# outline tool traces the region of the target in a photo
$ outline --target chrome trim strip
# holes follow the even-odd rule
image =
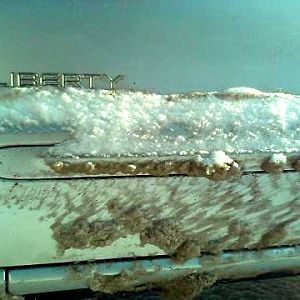
[[[228,252],[217,256],[213,255],[205,255],[193,258],[182,264],[176,264],[169,258],[164,257],[151,259],[147,258],[139,260],[112,261],[87,262],[80,264],[72,264],[57,266],[29,267],[11,270],[8,271],[8,291],[13,294],[21,295],[33,293],[89,288],[89,281],[95,273],[106,276],[112,276],[120,274],[123,270],[129,270],[138,274],[133,280],[129,280],[126,283],[129,287],[143,284],[149,282],[154,282],[173,279],[177,277],[197,272],[202,273],[216,272],[219,279],[234,279],[250,277],[254,277],[258,275],[273,272],[285,272],[299,270],[300,266],[300,246],[290,247],[268,249],[257,251],[244,251]]]
[[[26,133],[28,134],[20,133],[4,133],[0,135],[0,149],[10,147],[29,146],[45,146],[45,145],[49,146],[67,140],[71,139],[71,133],[64,131],[54,131],[52,132],[48,132]]]

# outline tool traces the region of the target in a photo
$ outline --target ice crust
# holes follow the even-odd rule
[[[165,95],[135,91],[122,91],[94,90],[70,88],[60,89],[47,87],[43,88],[6,88],[0,89],[0,134],[19,132],[26,133],[33,132],[68,131],[72,133],[73,139],[61,143],[52,148],[51,155],[74,156],[88,156],[181,155],[205,153],[216,151],[223,151],[227,153],[262,151],[283,152],[299,151],[300,147],[300,96],[281,93],[265,93],[252,88],[235,88],[220,92],[194,93],[183,94]]]

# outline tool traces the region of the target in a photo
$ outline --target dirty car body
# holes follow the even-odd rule
[[[272,272],[298,272],[300,265],[300,195],[299,184],[300,156],[300,98],[296,91],[286,92],[276,90],[279,86],[275,79],[262,88],[261,81],[253,73],[250,81],[242,70],[243,60],[239,61],[241,80],[231,80],[223,73],[224,82],[213,87],[212,80],[195,83],[186,76],[199,74],[196,64],[184,70],[178,60],[176,70],[183,69],[180,80],[171,69],[173,81],[169,82],[168,68],[162,64],[159,72],[146,65],[150,56],[146,46],[140,54],[141,65],[137,71],[134,64],[122,57],[106,62],[113,71],[121,65],[123,70],[113,75],[100,72],[88,73],[45,72],[38,70],[34,72],[12,72],[9,80],[0,85],[0,270],[0,291],[17,295],[86,288],[107,293],[142,289],[150,286],[161,288],[166,298],[175,286],[186,284],[191,292],[183,300],[193,296],[203,288],[223,279],[228,280],[251,277]],[[192,19],[193,10],[176,1],[167,12],[169,19],[180,13],[203,29],[202,18]],[[178,59],[178,49],[173,49],[172,40],[166,39],[166,47],[160,47],[158,42],[152,41],[151,47],[161,49],[160,57]],[[246,64],[270,74],[269,60],[262,67],[260,55],[253,54]],[[212,26],[203,38],[215,47],[217,29]],[[204,6],[200,12],[215,24],[215,16],[211,8]],[[247,25],[246,9],[237,7],[232,0],[230,14],[242,13]],[[137,11],[144,15],[143,8],[130,4],[127,8],[130,15]],[[174,27],[165,24],[169,36],[179,38]],[[257,29],[245,26],[249,36],[256,40]],[[237,68],[236,61],[225,61],[224,69]],[[147,37],[156,31],[155,27],[142,27]],[[263,1],[256,4],[246,4],[254,11],[261,9]],[[233,41],[243,32],[234,31],[227,37]],[[153,19],[161,20],[166,14],[158,14],[151,10]],[[224,44],[224,54],[233,45],[218,37]],[[112,10],[119,11],[121,4],[107,4]],[[226,24],[235,20],[225,15],[222,20]],[[208,58],[212,65],[216,63],[216,53]],[[189,61],[196,61],[192,53],[188,52]],[[246,83],[262,89],[242,87]],[[153,5],[145,1],[145,7],[153,9]],[[201,68],[203,78],[209,75]],[[274,57],[282,59],[280,51]],[[144,76],[132,75],[134,71]],[[191,33],[190,44],[195,37]]]

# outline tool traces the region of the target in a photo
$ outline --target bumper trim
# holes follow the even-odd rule
[[[174,279],[178,277],[194,273],[217,273],[219,279],[237,279],[255,277],[259,275],[274,272],[294,272],[300,269],[300,246],[289,247],[273,248],[257,251],[253,250],[229,252],[218,255],[204,255],[197,257],[191,259],[182,264],[176,264],[169,258],[164,257],[124,260],[123,261],[117,260],[92,262],[85,262],[78,264],[72,264],[49,266],[24,267],[19,269],[8,270],[8,291],[13,294],[21,295],[35,293],[89,288],[89,282],[95,273],[105,276],[112,276],[120,274],[124,270],[136,271],[139,276],[135,276],[124,285],[124,289],[151,282],[155,282]]]

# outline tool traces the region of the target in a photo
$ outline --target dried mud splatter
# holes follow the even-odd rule
[[[170,280],[163,280],[159,282],[151,281],[143,284],[139,284],[140,275],[133,271],[126,270],[115,276],[104,276],[97,273],[93,275],[93,277],[89,282],[90,289],[95,292],[100,292],[108,294],[112,294],[123,291],[131,292],[134,291],[142,291],[151,288],[157,289],[164,300],[191,300],[198,296],[204,289],[214,285],[218,278],[215,274],[192,274],[183,276]]]
[[[189,258],[200,255],[200,246],[194,238],[181,231],[177,222],[174,219],[152,220],[149,213],[138,207],[121,208],[116,201],[108,201],[107,208],[113,218],[105,221],[97,220],[89,221],[82,216],[74,220],[64,224],[59,220],[52,225],[53,237],[58,242],[58,248],[60,253],[64,253],[64,251],[71,248],[82,249],[108,246],[118,239],[128,235],[139,234],[141,245],[150,244],[154,245],[162,249],[176,261],[181,262]]]
[[[155,245],[164,250],[166,254],[170,255],[175,261],[181,262],[191,257],[200,256],[200,245],[193,238],[188,236],[182,232],[179,228],[178,223],[171,219],[169,220],[161,220],[155,221],[148,227],[140,233],[141,244],[144,245],[148,243]]]
[[[166,300],[192,300],[201,293],[204,289],[212,286],[217,280],[217,276],[208,274],[194,274],[183,277],[167,282],[160,287],[161,293],[162,298]]]
[[[0,295],[0,300],[23,300],[24,298],[24,297],[16,295],[5,293],[5,294],[3,293],[1,294]]]
[[[261,249],[266,248],[270,245],[274,245],[280,242],[287,234],[287,229],[290,223],[291,223],[295,220],[292,219],[275,225],[274,226],[272,229],[263,234],[260,240],[256,245],[257,249]]]
[[[285,164],[281,163],[280,164],[276,163],[273,162],[268,159],[267,159],[263,161],[261,165],[261,169],[269,173],[276,174],[280,174],[284,171],[285,167]]]
[[[108,294],[113,294],[117,292],[124,291],[141,291],[147,289],[147,285],[139,286],[138,281],[142,275],[143,275],[147,272],[143,271],[135,271],[124,269],[120,274],[112,276],[105,276],[98,273],[94,273],[92,279],[89,280],[89,286],[92,291],[97,292],[102,292]]]
[[[64,251],[70,248],[85,249],[91,247],[103,247],[111,244],[115,240],[119,238],[124,236],[120,230],[118,230],[117,224],[113,221],[94,221],[90,222],[85,219],[79,218],[65,224],[55,223],[52,227],[53,233],[53,237],[58,243],[60,250]]]
[[[115,241],[121,238],[125,238],[129,235],[137,235],[140,240],[140,246],[143,247],[147,244],[156,246],[162,250],[175,261],[180,263],[190,258],[202,255],[200,250],[214,254],[219,254],[230,244],[230,249],[257,248],[261,249],[277,245],[282,242],[286,235],[290,224],[298,220],[298,216],[292,216],[288,215],[288,219],[272,226],[255,240],[251,227],[248,223],[233,219],[228,223],[226,220],[221,221],[220,227],[227,223],[227,232],[217,238],[211,239],[202,232],[195,233],[189,229],[189,233],[182,230],[184,224],[174,217],[155,219],[158,216],[152,213],[160,209],[154,206],[145,208],[140,205],[123,207],[117,200],[111,200],[105,205],[111,217],[108,220],[90,219],[90,213],[86,215],[82,214],[77,218],[64,224],[62,217],[51,226],[53,233],[53,238],[57,241],[58,254],[63,254],[65,250],[72,248],[79,249],[85,249],[109,246]],[[211,222],[217,225],[213,219]]]
[[[131,175],[148,174],[154,176],[167,176],[171,174],[206,177],[211,180],[216,181],[225,180],[231,178],[238,178],[241,174],[241,168],[235,161],[229,162],[207,164],[199,160],[195,159],[159,160],[155,159],[147,160],[129,160],[121,162],[119,161],[97,161],[79,162],[57,161],[46,161],[47,164],[54,172],[62,175],[77,174],[95,175],[104,174],[114,175],[121,174],[127,174]]]
[[[296,158],[295,158],[291,160],[291,164],[294,170],[298,172],[300,172],[300,161],[298,157]]]

